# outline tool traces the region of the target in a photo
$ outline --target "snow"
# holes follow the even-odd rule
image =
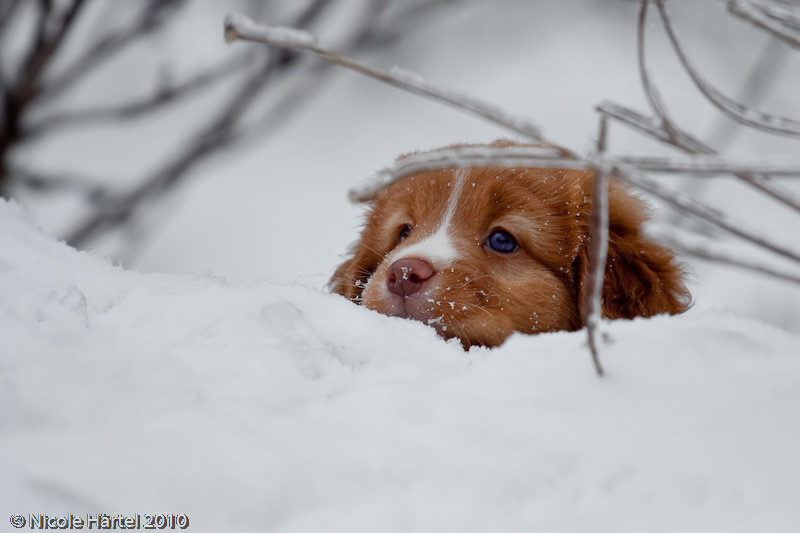
[[[250,40],[292,49],[314,48],[317,43],[317,37],[305,31],[286,27],[267,26],[260,24],[241,14],[230,14],[225,17],[225,40],[230,42],[240,39]]]
[[[463,351],[457,343],[445,342],[424,324],[379,315],[330,294],[304,287],[269,283],[235,284],[210,276],[141,273],[124,269],[99,256],[75,250],[40,232],[17,204],[1,202],[0,219],[0,510],[5,513],[64,515],[158,513],[187,514],[191,531],[357,532],[496,531],[662,531],[789,532],[800,522],[799,408],[800,337],[758,321],[717,311],[602,324],[609,339],[600,346],[607,377],[595,377],[582,332],[515,336],[500,348]]]

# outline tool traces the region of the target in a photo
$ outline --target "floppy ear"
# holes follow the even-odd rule
[[[641,232],[641,225],[647,218],[646,211],[640,200],[630,195],[619,185],[612,181],[609,193],[609,245],[602,292],[602,313],[605,318],[633,318],[638,316],[647,317],[662,313],[677,314],[689,309],[691,297],[683,282],[684,272],[670,250],[647,239]],[[585,316],[584,290],[586,277],[588,273],[588,239],[584,239],[579,253],[575,270],[578,300],[581,316]]]

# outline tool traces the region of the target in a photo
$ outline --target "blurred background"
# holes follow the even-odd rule
[[[442,85],[480,98],[539,123],[548,139],[583,154],[592,151],[598,130],[597,104],[606,99],[650,115],[637,64],[636,31],[640,2],[621,0],[315,0],[299,1],[239,0],[0,0],[0,185],[3,195],[22,204],[46,232],[136,270],[213,275],[238,283],[277,282],[322,288],[358,233],[364,208],[347,203],[347,190],[405,152],[460,142],[487,142],[510,134],[489,123],[308,57],[248,43],[224,44],[223,16],[235,11],[266,23],[302,27],[320,36],[320,44],[385,69],[399,65]],[[666,4],[685,47],[708,80],[729,96],[763,111],[800,119],[800,50],[730,12],[721,0],[671,0]],[[673,52],[654,12],[647,23],[647,55],[654,81],[678,125],[723,153],[736,157],[800,155],[798,139],[753,131],[726,118],[698,92]],[[787,330],[800,333],[800,284],[684,256],[692,272],[690,287],[697,301],[693,313],[715,308],[759,318]],[[658,176],[663,184],[692,195],[790,249],[800,252],[800,214],[728,177],[699,178]],[[657,209],[654,228],[674,227],[724,244],[761,263],[800,275],[798,264],[758,250],[653,201]],[[611,126],[609,150],[615,154],[673,154],[678,152],[620,124]],[[800,12],[797,2],[773,0],[772,4],[794,14]],[[780,186],[800,198],[800,181],[785,179]]]

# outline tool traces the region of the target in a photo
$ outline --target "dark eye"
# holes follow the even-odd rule
[[[516,241],[510,233],[501,229],[497,229],[492,232],[487,240],[488,246],[493,250],[505,254],[514,252],[518,249],[518,245]]]
[[[411,225],[405,225],[400,231],[398,235],[398,242],[401,242],[405,240],[410,234],[412,230],[412,229]]]

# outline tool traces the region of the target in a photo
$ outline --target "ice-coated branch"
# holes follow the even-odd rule
[[[582,321],[587,330],[587,339],[595,369],[599,376],[603,376],[603,369],[600,362],[597,339],[602,315],[602,293],[606,268],[609,239],[609,201],[608,197],[610,166],[602,165],[594,172],[594,195],[590,223],[588,263],[588,274],[581,307],[583,311]],[[606,117],[601,117],[595,156],[601,158],[606,150],[608,125]]]
[[[700,175],[733,174],[769,174],[775,177],[800,177],[800,158],[779,157],[761,158],[750,161],[746,160],[738,161],[728,160],[720,156],[700,154],[682,157],[619,155],[615,159],[644,171],[671,173],[692,173]]]
[[[687,133],[677,129],[673,131],[674,135],[670,135],[652,120],[645,117],[637,112],[610,102],[603,102],[596,107],[597,111],[604,115],[619,121],[633,128],[665,143],[679,148],[688,153],[714,155],[715,151]],[[777,201],[796,211],[800,212],[800,199],[796,198],[792,192],[772,183],[768,176],[761,174],[742,173],[734,175],[746,183],[768,195]]]
[[[696,257],[705,260],[765,275],[779,280],[800,284],[800,273],[793,273],[786,270],[767,266],[765,261],[754,260],[751,254],[742,251],[741,248],[735,247],[695,234],[680,233],[674,230],[668,230],[663,227],[657,230],[648,229],[648,234],[651,238],[683,255]]]
[[[317,46],[315,38],[308,34],[295,34],[291,28],[276,28],[258,24],[250,19],[241,15],[229,15],[225,20],[225,37],[228,42],[243,40],[310,53],[319,57],[406,91],[427,97],[470,112],[534,141],[542,142],[540,129],[528,120],[509,114],[490,104],[454,91],[442,88],[419,75],[397,67],[387,71],[382,71],[348,57]]]
[[[800,48],[800,11],[787,6],[776,6],[753,2],[749,0],[729,0],[727,6],[731,13],[743,19],[768,32],[785,43],[796,48]]]
[[[778,244],[773,243],[767,238],[728,219],[724,215],[710,207],[698,201],[670,190],[643,175],[637,168],[619,162],[615,166],[615,174],[618,178],[639,189],[647,192],[663,200],[679,210],[701,219],[749,242],[796,262],[800,262],[800,253]]]
[[[705,80],[694,65],[689,59],[678,38],[664,5],[664,0],[655,0],[669,39],[682,65],[700,91],[705,95],[708,100],[724,113],[733,119],[748,126],[771,133],[796,137],[800,137],[800,122],[790,119],[769,114],[754,110],[727,97]]]
[[[670,141],[677,142],[680,132],[678,127],[672,119],[662,98],[651,78],[649,71],[647,67],[645,38],[646,34],[646,22],[648,7],[651,0],[642,0],[637,25],[637,49],[638,67],[643,88],[649,104],[653,113],[661,120],[661,128],[667,136]]]
[[[510,147],[467,147],[446,149],[409,155],[400,159],[390,166],[375,173],[359,186],[351,189],[349,196],[352,202],[367,202],[372,200],[378,191],[400,179],[424,171],[448,168],[490,166],[561,168],[588,169],[590,164],[574,158],[560,148],[539,146],[514,146]]]
[[[448,168],[497,166],[504,167],[564,168],[583,170],[593,169],[621,164],[635,167],[640,170],[677,174],[691,172],[704,176],[712,176],[718,174],[753,173],[770,173],[783,176],[800,177],[800,159],[764,159],[752,161],[728,161],[716,155],[696,155],[681,157],[647,156],[611,156],[601,153],[583,158],[578,158],[559,148],[543,146],[523,146],[504,147],[467,147],[445,149],[409,155],[398,160],[393,164],[375,173],[360,185],[350,190],[349,197],[355,203],[372,201],[379,190],[403,178],[420,172]]]

